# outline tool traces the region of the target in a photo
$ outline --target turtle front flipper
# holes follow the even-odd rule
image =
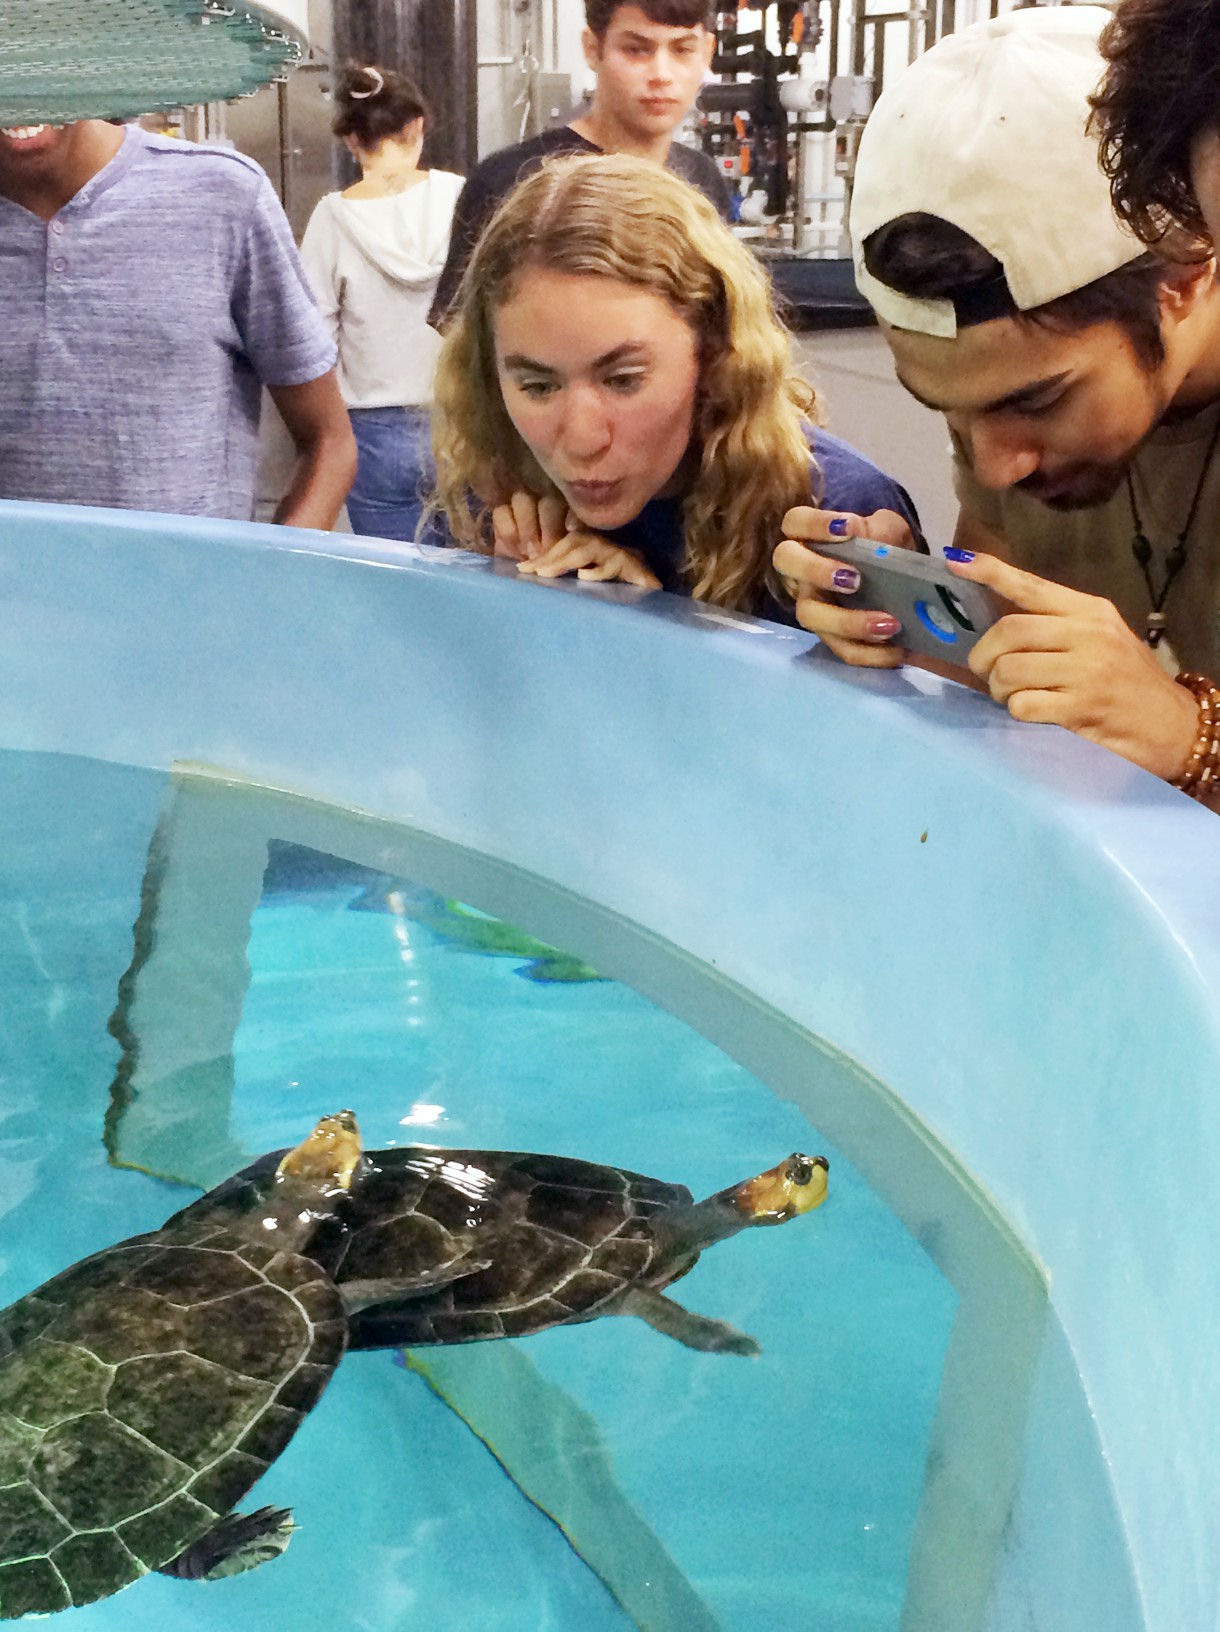
[[[343,1281],[339,1287],[345,1309],[350,1316],[374,1307],[404,1303],[491,1267],[492,1259],[486,1258],[480,1260],[462,1259],[455,1264],[451,1262],[425,1272],[415,1272],[405,1278],[355,1278]]]
[[[692,1312],[655,1289],[633,1285],[600,1312],[636,1316],[657,1330],[690,1348],[706,1352],[725,1353],[754,1357],[761,1353],[761,1347],[753,1338],[727,1323]]]
[[[267,1506],[249,1515],[231,1513],[222,1518],[175,1559],[160,1567],[160,1573],[187,1580],[218,1580],[244,1572],[279,1556],[286,1548],[296,1527],[289,1510]]]

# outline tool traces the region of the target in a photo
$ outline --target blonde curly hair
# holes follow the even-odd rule
[[[810,501],[813,467],[805,423],[818,417],[815,391],[793,370],[789,334],[776,315],[767,275],[698,191],[654,163],[622,154],[554,159],[529,176],[503,202],[478,242],[440,353],[434,390],[433,435],[438,474],[435,507],[443,510],[454,537],[471,548],[490,548],[492,507],[522,489],[540,497],[558,493],[517,432],[504,406],[496,368],[494,319],[528,269],[601,276],[658,294],[688,324],[698,341],[699,373],[694,425],[699,470],[683,503],[685,549],[681,579],[694,598],[750,611],[774,582],[769,561],[787,509]]]

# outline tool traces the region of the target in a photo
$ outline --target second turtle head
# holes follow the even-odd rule
[[[279,1178],[294,1178],[325,1191],[348,1190],[361,1160],[362,1144],[356,1117],[350,1109],[322,1117],[308,1138],[284,1156],[276,1172]]]

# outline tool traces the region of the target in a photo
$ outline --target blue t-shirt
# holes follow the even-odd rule
[[[0,497],[249,519],[254,511],[260,385],[295,385],[317,378],[333,367],[336,353],[306,282],[283,210],[261,168],[232,150],[202,147],[128,126],[119,153],[48,222],[0,196]]]
[[[856,449],[819,427],[809,434],[818,472],[811,486],[811,502],[825,509],[867,515],[881,509],[890,509],[905,517],[918,539],[921,530],[915,508],[907,492]],[[681,499],[656,497],[632,521],[604,535],[641,555],[664,589],[681,594],[688,592],[680,574],[685,548]],[[792,605],[765,594],[756,610],[758,615],[787,623],[795,623]]]

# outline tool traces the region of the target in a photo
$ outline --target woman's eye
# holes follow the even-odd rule
[[[607,377],[606,384],[613,390],[620,393],[628,393],[636,390],[644,383],[644,375],[638,371],[629,373],[615,374]]]
[[[550,394],[556,389],[554,381],[541,380],[519,379],[516,382],[517,389],[523,394],[532,398],[540,398]]]

